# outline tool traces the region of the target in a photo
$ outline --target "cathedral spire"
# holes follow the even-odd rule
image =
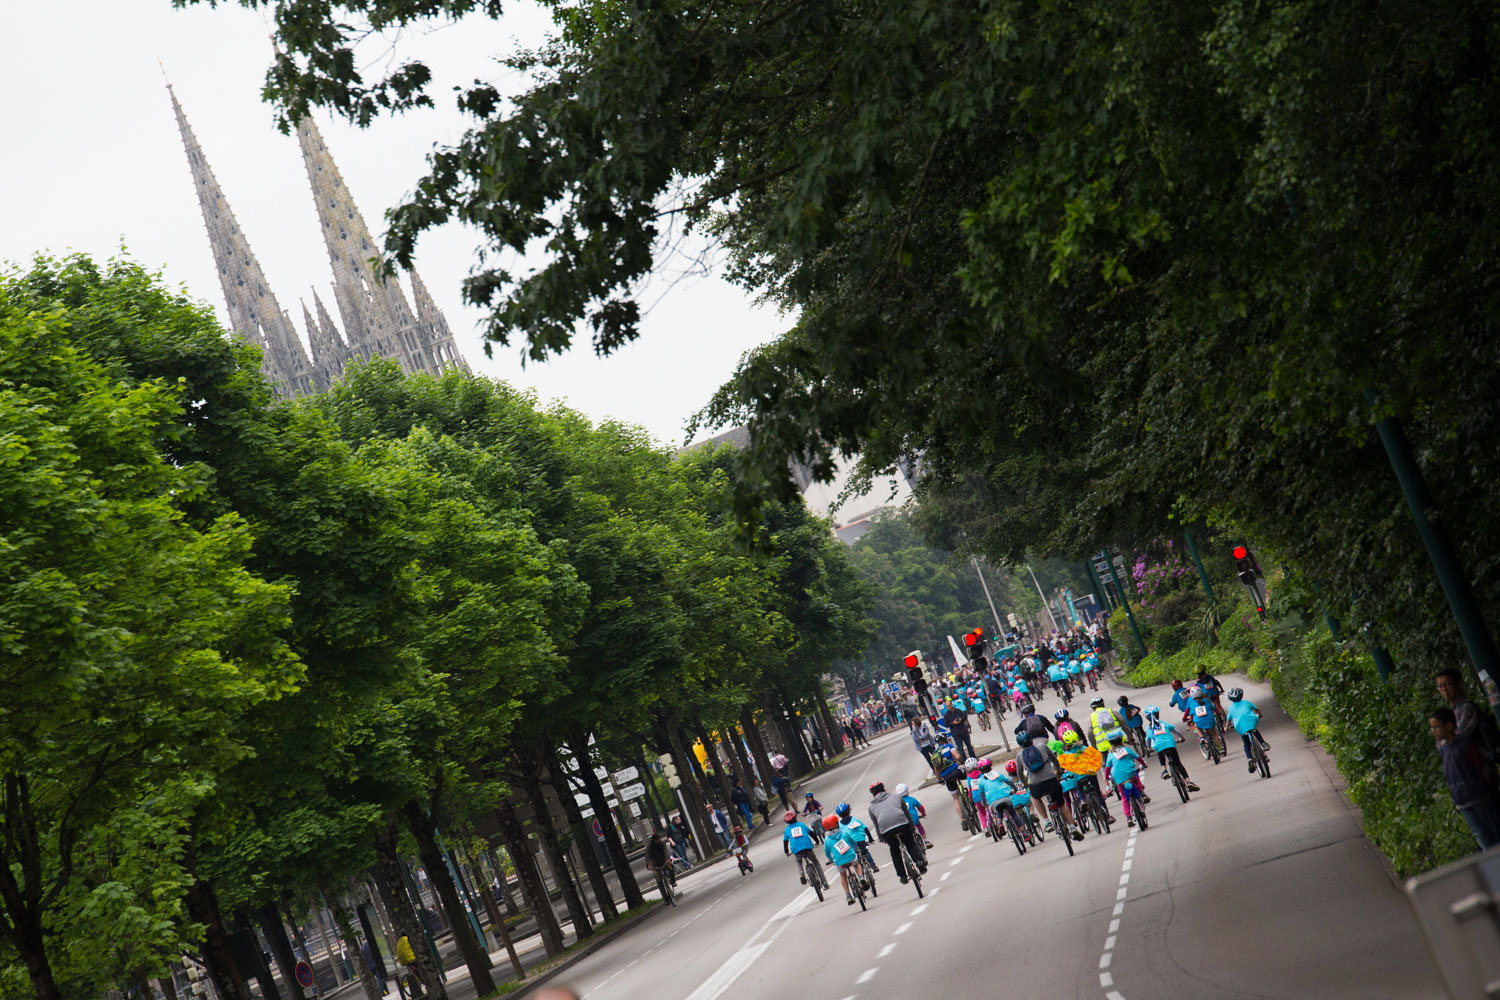
[[[351,353],[362,356],[378,355],[396,359],[405,371],[436,373],[452,365],[462,365],[446,323],[433,305],[430,311],[437,321],[427,320],[414,313],[398,280],[380,277],[369,262],[380,252],[312,118],[306,116],[297,125],[298,139],[333,272],[335,303],[340,313]],[[431,303],[423,288],[419,294]],[[426,311],[420,300],[419,311]]]
[[[170,84],[166,85],[188,159],[227,308],[231,329],[263,350],[263,371],[284,395],[299,395],[311,390],[310,362],[290,321],[278,303],[201,149]]]

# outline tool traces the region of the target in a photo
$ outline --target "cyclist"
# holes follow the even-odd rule
[[[1196,680],[1197,684],[1204,696],[1212,702],[1217,716],[1222,720],[1226,717],[1220,697],[1224,690],[1217,678],[1210,674],[1205,666],[1200,665]]]
[[[1063,698],[1065,702],[1071,699],[1072,691],[1066,668],[1061,660],[1053,659],[1047,667],[1048,680],[1056,694]]]
[[[981,775],[980,764],[977,758],[971,757],[964,761],[964,772],[968,780],[966,784],[966,791],[975,806],[979,821],[979,833],[987,832],[988,826],[988,818],[978,786],[978,782]]]
[[[1038,800],[1029,796],[1027,783],[1019,776],[1016,760],[1006,761],[1005,771],[1007,779],[1018,794],[1027,794],[1032,812],[1039,828],[1051,823]]]
[[[926,814],[925,807],[914,797],[909,794],[909,786],[904,783],[898,783],[894,790],[895,794],[903,800],[919,836],[923,838],[924,846],[928,851],[932,848],[932,844],[928,838],[921,820]]]
[[[835,807],[834,816],[838,822],[840,829],[847,829],[851,834],[857,846],[861,848],[863,854],[868,854],[868,845],[870,837],[867,827],[862,821],[853,817],[850,805],[846,801]],[[870,858],[871,865],[873,869],[873,858]]]
[[[1107,809],[1108,796],[1113,793],[1101,790],[1097,773],[1091,773],[1080,776],[1079,783],[1085,794],[1092,792],[1098,795],[1102,801],[1106,803],[1106,813]],[[1086,745],[1080,736],[1071,731],[1063,736],[1064,752],[1058,756],[1061,763],[1067,755],[1076,754]],[[1115,819],[1112,813],[1108,815],[1110,823],[1115,823]]]
[[[850,872],[854,871],[854,877],[864,880],[865,876],[860,856],[860,844],[851,828],[843,826],[836,815],[829,815],[822,820],[825,835],[823,850],[828,861],[837,867],[841,885],[845,891],[847,904],[851,905],[855,902],[850,882]]]
[[[914,828],[902,799],[888,794],[882,781],[876,781],[869,786],[872,797],[869,809],[870,826],[879,838],[889,846],[893,865],[902,884],[906,884],[909,880],[902,856],[901,847],[917,862],[919,873],[926,873],[925,855],[920,855],[914,837]]]
[[[1187,708],[1192,725],[1198,730],[1200,748],[1207,759],[1208,753],[1208,740],[1219,740],[1216,729],[1217,717],[1212,704],[1197,685],[1188,686]]]
[[[805,793],[804,800],[804,805],[801,812],[804,817],[817,817],[808,819],[810,833],[815,843],[822,841],[822,832],[821,819],[823,810],[820,802],[815,798],[813,793],[810,791]]]
[[[1038,714],[1031,705],[1022,706],[1022,718],[1016,729],[1016,736],[1019,738],[1023,732],[1033,741],[1043,740],[1056,735],[1056,727],[1042,715]]]
[[[807,879],[802,860],[804,856],[816,863],[813,853],[814,842],[812,832],[808,825],[800,821],[796,812],[789,809],[783,816],[785,825],[783,835],[784,854],[794,857],[797,863],[801,884],[807,884]]]
[[[1053,806],[1060,808],[1066,827],[1070,829],[1075,840],[1083,840],[1083,833],[1075,828],[1070,806],[1062,792],[1060,781],[1061,766],[1051,750],[1038,745],[1027,735],[1017,737],[1021,748],[1017,758],[1019,762],[1018,771],[1023,774],[1029,791],[1034,801],[1045,796]]]
[[[1135,826],[1135,818],[1132,811],[1130,798],[1126,796],[1123,785],[1131,785],[1142,798],[1143,803],[1150,803],[1150,798],[1146,794],[1139,774],[1140,766],[1140,757],[1133,748],[1123,744],[1110,750],[1109,768],[1112,780],[1123,803],[1128,826]]]
[[[1124,721],[1112,710],[1107,708],[1103,697],[1096,695],[1090,702],[1091,711],[1090,720],[1095,746],[1104,752],[1110,748],[1111,742],[1108,736],[1111,730],[1124,728]]]
[[[959,782],[962,776],[962,761],[958,758],[956,749],[951,745],[945,745],[933,759],[935,770],[949,792],[962,827],[965,823],[961,802]]]
[[[1128,696],[1121,694],[1117,699],[1118,708],[1116,713],[1123,721],[1126,729],[1134,731],[1143,729],[1143,721],[1141,709],[1130,702]]]
[[[668,847],[658,831],[654,831],[647,845],[646,858],[648,870],[655,876],[671,878],[671,871],[668,865]]]
[[[981,775],[977,783],[980,806],[989,823],[994,824],[996,832],[1003,835],[1005,814],[1008,809],[1014,815],[1015,809],[1010,797],[1021,790],[1020,786],[1003,773],[994,773],[993,764],[988,758],[981,758],[979,762]],[[1015,815],[1016,822],[1020,825],[1020,815]]]
[[[991,728],[991,724],[983,688],[977,683],[970,686],[968,694],[969,704],[978,720],[982,730],[987,731]]]
[[[1183,713],[1182,722],[1190,723],[1191,719],[1188,707],[1188,693],[1181,679],[1173,679],[1172,684],[1173,694],[1169,702],[1169,707],[1180,709]]]
[[[1069,709],[1061,708],[1054,712],[1055,725],[1052,736],[1053,739],[1061,739],[1064,734],[1071,731],[1077,733],[1081,739],[1084,735],[1082,727],[1070,715]],[[1037,738],[1033,733],[1033,741]]]
[[[1180,774],[1189,791],[1194,792],[1201,790],[1190,778],[1175,745],[1186,741],[1174,724],[1160,720],[1160,709],[1156,706],[1152,705],[1145,708],[1143,714],[1145,730],[1149,748],[1157,753],[1159,763],[1162,767],[1162,780],[1169,780],[1169,766]]]
[[[1251,743],[1252,738],[1259,742],[1263,752],[1269,752],[1269,745],[1257,730],[1261,714],[1254,703],[1244,699],[1243,690],[1237,687],[1228,690],[1228,696],[1231,703],[1228,712],[1228,720],[1241,736],[1244,752],[1247,759],[1249,772],[1254,773],[1256,767],[1252,756]]]

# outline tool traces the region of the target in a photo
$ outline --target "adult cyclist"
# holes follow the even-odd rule
[[[902,884],[909,881],[901,850],[903,846],[917,864],[919,873],[926,873],[925,857],[916,843],[915,831],[903,799],[887,792],[883,782],[877,781],[869,786],[872,797],[869,809],[870,826],[879,838],[889,846],[893,865]]]
[[[1123,732],[1125,725],[1124,720],[1111,709],[1107,708],[1103,697],[1096,695],[1090,701],[1090,722],[1095,745],[1103,752],[1108,750],[1111,744],[1109,734],[1111,730],[1119,729]]]
[[[1062,790],[1060,781],[1061,767],[1056,757],[1050,749],[1036,744],[1028,734],[1017,738],[1021,746],[1017,759],[1019,763],[1018,770],[1024,777],[1033,801],[1045,796],[1053,806],[1060,809],[1067,829],[1070,829],[1075,840],[1082,840],[1084,835],[1074,824],[1071,808]]]

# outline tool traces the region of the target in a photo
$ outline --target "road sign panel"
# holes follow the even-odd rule
[[[305,988],[311,988],[314,984],[315,980],[312,967],[306,961],[299,961],[295,967],[295,978],[300,985]]]
[[[631,766],[613,774],[612,779],[615,785],[623,785],[628,782],[635,780],[639,774],[639,770],[636,766]]]
[[[645,794],[645,787],[644,783],[636,783],[619,789],[620,798],[624,801],[629,801],[640,797]]]

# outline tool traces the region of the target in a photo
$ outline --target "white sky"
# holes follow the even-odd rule
[[[314,285],[333,311],[328,261],[295,138],[281,135],[259,93],[271,55],[267,20],[236,5],[173,10],[169,0],[0,0],[0,187],[7,203],[0,217],[0,262],[25,263],[35,252],[80,250],[104,259],[126,245],[131,256],[224,314],[224,304],[187,164],[164,85],[159,59],[281,306],[301,329],[301,305]],[[461,351],[473,369],[537,391],[543,401],[560,398],[594,418],[639,423],[667,445],[682,444],[684,422],[732,372],[742,352],[773,337],[790,322],[717,277],[655,280],[641,299],[648,308],[641,340],[606,360],[595,359],[586,331],[569,354],[542,365],[521,366],[518,346],[496,347],[494,360],[485,359],[478,333],[479,311],[461,304],[460,283],[471,267],[478,234],[452,224],[423,238],[416,264],[454,330]],[[539,43],[551,25],[543,11],[519,0],[501,22],[476,19],[401,40],[399,51],[424,57],[433,71],[436,109],[380,121],[363,131],[319,111],[317,122],[377,241],[384,232],[384,215],[424,172],[424,157],[434,143],[456,141],[468,121],[452,106],[452,86],[484,77],[513,92],[521,86],[492,57]],[[389,47],[375,42],[366,58],[375,62]]]

